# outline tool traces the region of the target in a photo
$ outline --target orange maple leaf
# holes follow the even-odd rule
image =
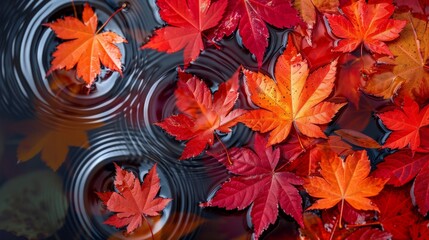
[[[353,208],[360,210],[372,210],[379,211],[378,207],[372,203],[369,197],[378,195],[383,188],[388,179],[384,179],[369,177],[370,169],[370,163],[366,151],[358,151],[346,158],[344,163],[343,159],[337,156],[331,157],[323,157],[327,155],[322,155],[320,177],[316,176],[311,176],[307,178],[304,187],[310,195],[319,199],[311,206],[306,210],[319,209],[327,209],[333,207],[340,202],[342,210],[346,200]],[[340,222],[341,220],[342,211],[340,214]]]
[[[97,26],[98,20],[97,16],[89,5],[85,4],[82,16],[82,23],[77,17],[66,17],[51,23],[43,24],[54,31],[58,38],[69,40],[59,45],[53,55],[52,67],[48,70],[47,75],[51,74],[55,70],[64,68],[70,71],[77,63],[77,75],[84,80],[88,87],[93,83],[94,79],[100,72],[100,61],[105,66],[114,71],[118,71],[121,75],[122,73],[120,60],[122,55],[115,43],[127,43],[126,39],[113,32],[108,32],[98,33],[102,29],[97,30]]]
[[[393,55],[387,46],[383,41],[390,41],[396,39],[406,23],[406,21],[389,19],[389,17],[394,13],[394,7],[390,0],[369,0],[368,4],[363,0],[359,0],[341,8],[344,15],[326,15],[329,23],[332,29],[333,34],[342,39],[333,50],[343,52],[350,52],[354,50],[363,42],[366,48],[373,52],[393,56]]]
[[[333,61],[331,64],[318,69],[309,75],[309,70],[307,62],[297,51],[291,40],[289,38],[287,48],[277,61],[275,69],[275,80],[259,72],[244,71],[247,86],[250,93],[252,102],[262,109],[251,110],[237,119],[255,131],[265,132],[272,131],[268,141],[268,145],[272,145],[281,142],[288,137],[293,124],[297,132],[309,137],[322,138],[326,138],[326,136],[317,124],[325,124],[329,123],[338,110],[346,104],[337,104],[324,101],[330,94],[334,85],[337,61]]]
[[[386,71],[380,71],[372,76],[365,88],[365,92],[388,99],[397,94],[403,96],[409,96],[419,103],[423,103],[428,100],[429,96],[429,22],[414,17],[409,13],[396,14],[395,18],[409,21],[401,33],[401,37],[388,45],[394,55],[397,56],[394,60],[383,58],[378,59],[377,63],[384,68],[389,65],[393,68]]]

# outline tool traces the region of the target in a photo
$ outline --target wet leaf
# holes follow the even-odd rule
[[[390,66],[393,69],[384,70],[380,69],[380,73],[373,75],[364,90],[368,93],[388,99],[397,94],[410,97],[420,103],[422,103],[429,98],[429,46],[429,26],[428,22],[412,17],[410,13],[396,14],[394,18],[405,20],[408,22],[404,29],[401,33],[401,37],[396,41],[389,44],[389,48],[396,57],[393,61],[389,59],[382,58],[378,60],[378,63],[385,68]]]
[[[53,59],[51,68],[47,71],[47,76],[57,69],[63,69],[70,70],[77,64],[77,75],[84,80],[89,87],[101,71],[100,61],[105,66],[122,74],[120,58],[121,59],[122,55],[119,49],[115,44],[120,43],[126,43],[127,41],[114,32],[106,32],[98,33],[97,28],[98,20],[97,16],[89,5],[86,3],[82,15],[82,21],[74,17],[67,16],[52,23],[43,24],[54,31],[58,38],[69,41],[61,43],[53,54]]]
[[[331,36],[331,34],[325,24],[323,16],[320,14],[318,14],[316,20],[311,36],[307,36],[304,34],[299,34],[305,36],[303,37],[298,36],[298,41],[296,42],[301,42],[301,53],[308,62],[311,70],[314,70],[325,65],[330,63],[339,57],[341,53],[332,51],[335,41]],[[298,28],[296,31],[300,30]],[[297,36],[295,33],[294,36]]]
[[[333,50],[341,52],[351,52],[357,48],[361,43],[373,53],[385,54],[393,57],[393,55],[387,46],[384,42],[393,40],[399,37],[399,34],[406,24],[406,21],[389,19],[395,10],[390,0],[371,0],[367,3],[363,0],[358,0],[360,1],[351,2],[347,5],[340,8],[345,15],[327,14],[327,19],[332,29],[333,34],[341,39]]]
[[[381,147],[379,143],[370,137],[358,131],[357,131],[350,129],[340,129],[333,132],[338,135],[344,140],[349,143],[360,147],[367,148],[379,148]]]
[[[394,2],[396,5],[398,7],[402,9],[410,10],[412,13],[421,17],[421,19],[424,19],[428,17],[429,15],[429,0],[394,0]]]
[[[413,155],[410,151],[401,150],[390,155],[384,158],[384,162],[377,165],[377,169],[373,172],[374,176],[384,178],[389,178],[388,184],[395,186],[402,186],[413,180],[425,165],[429,163],[429,154],[421,154],[417,153]]]
[[[238,97],[238,71],[226,82],[220,84],[218,90],[212,95],[206,84],[201,80],[194,76],[179,71],[179,77],[178,86],[175,92],[177,108],[183,113],[171,116],[156,124],[178,140],[188,140],[180,159],[186,159],[197,156],[202,153],[207,145],[211,146],[214,142],[214,131],[219,131],[225,133],[231,132],[230,128],[236,124],[234,120],[246,111],[239,109],[232,110],[233,107]]]
[[[424,221],[424,222],[417,224],[412,225],[410,229],[411,235],[412,236],[411,239],[416,240],[425,240],[429,234],[429,221]]]
[[[291,130],[293,125],[298,133],[309,137],[320,138],[327,138],[318,125],[329,123],[336,113],[345,104],[337,104],[324,101],[330,94],[334,85],[337,61],[333,61],[330,65],[325,66],[309,74],[307,62],[303,60],[290,39],[288,42],[287,48],[277,61],[275,69],[275,80],[267,76],[260,72],[252,72],[248,70],[244,70],[245,79],[247,87],[250,92],[252,102],[261,108],[259,109],[251,110],[237,119],[255,131],[263,132],[271,132],[268,142],[268,146],[281,142],[287,138]]]
[[[421,136],[424,128],[422,127],[429,125],[429,104],[420,110],[419,105],[411,99],[406,97],[401,108],[378,114],[383,123],[388,129],[392,130],[392,132],[387,139],[382,148],[402,149],[401,148],[409,147],[413,151],[420,151],[421,140]]]
[[[161,216],[154,216],[150,218],[147,218],[147,220],[152,228],[153,228],[154,234],[153,238],[152,238],[148,224],[143,224],[135,230],[132,234],[126,235],[127,240],[141,240],[145,239],[160,240],[169,239],[167,238],[179,239],[191,233],[195,230],[200,226],[206,222],[206,220],[198,216],[191,213],[172,213],[168,218],[167,222],[163,223]],[[124,233],[115,233],[114,235],[108,238],[108,240],[124,240]],[[163,226],[158,230],[158,225]],[[183,219],[189,220],[183,223]],[[178,221],[180,224],[178,225]]]
[[[384,240],[388,240],[392,239],[392,234],[388,233],[389,232],[382,231],[378,229],[372,228],[361,228],[352,233],[351,235],[344,239],[347,240],[354,240],[371,239]]]
[[[302,226],[302,201],[298,191],[293,185],[302,185],[302,179],[283,169],[280,161],[280,151],[271,147],[266,148],[267,142],[261,135],[255,135],[254,152],[248,148],[237,148],[231,149],[232,164],[222,161],[234,176],[230,177],[227,181],[223,183],[212,199],[200,206],[207,207],[216,206],[229,210],[236,209],[241,210],[251,205],[250,215],[251,215],[256,239],[272,224],[276,221],[278,214],[278,204],[284,212],[290,215]]]
[[[37,239],[46,238],[56,233],[63,225],[65,221],[68,205],[67,200],[63,192],[62,183],[62,179],[51,171],[45,170],[37,170],[11,179],[5,183],[0,188],[0,229],[4,230],[29,239]]]
[[[307,31],[309,36],[310,36],[316,22],[318,12],[327,13],[331,13],[338,12],[339,0],[295,0],[293,3],[295,8],[297,9],[301,17],[306,24]]]
[[[146,216],[158,216],[160,213],[172,199],[159,197],[156,197],[160,189],[160,180],[157,173],[157,163],[153,166],[145,177],[142,185],[137,177],[131,172],[122,169],[117,165],[115,163],[116,173],[114,184],[117,192],[97,193],[99,197],[108,210],[109,210],[115,213],[103,223],[120,228],[127,226],[127,234],[132,232],[142,225],[144,219],[146,222]]]
[[[241,37],[243,44],[250,52],[254,54],[258,63],[258,66],[261,66],[265,51],[268,45],[269,32],[266,23],[278,28],[290,28],[296,25],[300,20],[297,12],[291,5],[289,0],[238,0],[234,1],[228,1],[228,5],[224,16],[214,31],[215,39],[219,40],[226,36],[230,36],[237,28]]]
[[[429,209],[429,164],[427,164],[423,166],[423,167],[417,175],[412,189],[411,190],[412,198],[414,199],[420,213],[424,216],[428,215]]]
[[[372,210],[379,211],[379,209],[368,197],[376,196],[382,189],[387,180],[368,176],[370,172],[370,163],[366,151],[359,151],[347,157],[344,162],[340,157],[335,156],[330,158],[326,157],[321,159],[321,177],[315,176],[310,176],[305,182],[304,187],[310,195],[319,199],[306,210],[319,209],[326,209],[334,207],[338,203],[344,204],[344,200],[354,208],[360,210]]]
[[[366,84],[367,77],[364,76],[371,74],[375,71],[373,66],[375,61],[370,54],[365,54],[359,57],[357,57],[351,54],[347,53],[342,55],[339,60],[339,73],[338,80],[335,86],[336,87],[335,96],[340,97],[344,97],[357,108],[359,107],[359,103],[361,98],[361,90]]]
[[[161,17],[168,25],[155,31],[153,36],[148,43],[142,46],[142,49],[153,49],[169,53],[176,52],[183,49],[185,66],[195,59],[204,48],[203,38],[205,35],[205,31],[217,26],[223,15],[227,6],[227,1],[223,0],[212,2],[209,0],[188,0],[184,1],[172,0],[157,0],[157,3]]]
[[[382,226],[385,231],[391,233],[394,239],[403,240],[411,239],[409,229],[418,219],[418,214],[415,210],[413,205],[411,199],[409,192],[409,186],[404,187],[400,188],[386,187],[379,195],[373,198],[374,202],[379,206],[380,211],[380,215],[378,219]]]
[[[304,212],[303,216],[304,222],[304,228],[300,228],[300,238],[306,240],[322,240],[326,239],[339,240],[345,238],[352,233],[346,229],[339,229],[337,225],[338,225],[338,221],[334,221],[333,223],[328,222],[328,223],[324,222],[319,216],[312,212]]]

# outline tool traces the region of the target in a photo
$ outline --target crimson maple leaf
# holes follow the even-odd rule
[[[157,197],[156,196],[160,189],[160,180],[157,174],[157,163],[153,166],[145,177],[142,185],[137,177],[131,172],[122,169],[115,163],[116,174],[114,184],[117,192],[96,193],[103,202],[107,209],[116,213],[107,219],[104,223],[110,225],[120,228],[127,225],[127,232],[130,233],[139,227],[142,223],[144,216],[158,216],[160,213],[172,199]]]
[[[195,59],[204,48],[204,44],[202,38],[204,35],[204,31],[215,27],[221,19],[227,5],[227,1],[221,0],[212,3],[211,0],[188,0],[184,1],[178,0],[158,0],[157,4],[160,10],[159,11],[161,17],[169,26],[156,30],[153,36],[148,43],[142,46],[142,50],[148,48],[169,53],[176,52],[183,49],[184,61],[186,66],[191,61]]]
[[[265,50],[268,45],[268,40],[269,34],[268,29],[264,21],[278,28],[288,28],[294,26],[300,22],[297,11],[292,7],[289,0],[230,0],[224,16],[216,29],[214,33],[217,40],[221,39],[225,36],[229,36],[238,28],[243,44],[249,51],[255,55],[259,66],[261,66]]]
[[[363,42],[366,48],[373,52],[393,56],[393,55],[387,46],[383,41],[390,41],[396,39],[406,23],[406,21],[389,19],[389,17],[394,13],[394,7],[391,2],[391,0],[369,0],[367,4],[364,0],[357,1],[353,1],[348,5],[341,8],[344,15],[326,15],[329,23],[332,29],[333,34],[342,39],[333,50],[343,52],[350,52],[354,50]]]
[[[429,125],[429,105],[420,110],[418,104],[410,98],[406,97],[403,103],[402,109],[397,109],[383,113],[379,114],[378,115],[382,121],[385,126],[392,131],[391,135],[388,138],[383,146],[385,148],[404,148],[409,146],[412,151],[422,150],[424,149],[420,149],[421,141],[421,134],[425,128],[421,128],[428,125]]]
[[[89,5],[85,4],[82,16],[82,22],[78,19],[74,17],[67,17],[58,20],[52,23],[44,24],[52,29],[58,37],[64,40],[71,40],[60,44],[57,49],[53,54],[53,59],[51,68],[47,71],[47,76],[57,69],[62,69],[71,70],[77,63],[77,75],[83,79],[88,86],[94,82],[94,78],[100,73],[100,61],[105,66],[114,71],[118,71],[121,75],[122,73],[120,60],[122,55],[115,43],[126,43],[127,41],[114,32],[108,32],[98,33],[97,26],[98,20],[97,16]]]
[[[395,188],[391,187],[387,187],[377,196],[373,198],[374,202],[378,205],[380,210],[380,214],[378,220],[381,224],[384,230],[391,233],[395,239],[401,239],[405,240],[411,238],[409,230],[410,226],[414,225],[418,219],[418,215],[414,208],[411,198],[409,194],[409,187]]]
[[[231,132],[230,128],[237,123],[233,120],[244,113],[245,111],[241,109],[236,109],[231,111],[238,97],[238,70],[227,82],[220,84],[216,93],[214,93],[213,100],[210,90],[204,82],[196,77],[179,71],[179,76],[178,87],[175,92],[176,99],[176,106],[182,113],[165,119],[161,122],[155,123],[171,135],[175,136],[177,140],[189,140],[186,145],[180,159],[186,159],[197,156],[203,151],[207,144],[210,146],[214,143],[214,131],[218,131],[226,133]]]
[[[377,165],[377,169],[374,171],[374,175],[378,177],[390,178],[388,184],[396,186],[401,186],[415,179],[412,191],[411,193],[418,207],[419,212],[423,215],[426,215],[429,211],[429,155],[425,154],[417,153],[413,156],[411,152],[402,150],[394,153],[386,157],[384,162]]]
[[[204,207],[215,206],[225,208],[228,210],[237,209],[241,210],[247,207],[253,203],[250,212],[255,233],[256,240],[268,226],[276,221],[278,214],[278,203],[284,212],[290,215],[303,227],[301,197],[298,191],[293,185],[299,185],[303,184],[303,180],[292,173],[285,171],[282,165],[282,161],[279,161],[280,157],[280,150],[270,147],[266,148],[267,142],[261,135],[257,134],[254,140],[254,151],[247,148],[234,148],[230,150],[231,155],[233,160],[231,164],[225,163],[228,170],[236,176],[230,177],[220,188],[212,199],[200,205]]]

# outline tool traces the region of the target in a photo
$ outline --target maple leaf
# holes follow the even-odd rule
[[[185,2],[178,0],[157,0],[157,4],[160,10],[160,17],[169,25],[155,31],[154,35],[147,44],[143,45],[142,49],[148,48],[169,53],[176,52],[183,49],[184,61],[186,65],[193,60],[199,55],[200,51],[204,49],[204,44],[202,38],[207,30],[216,26],[221,19],[227,5],[227,0],[220,0],[212,3],[211,0],[187,0]]]
[[[215,39],[220,40],[225,36],[229,36],[238,28],[243,44],[255,56],[259,66],[261,66],[265,51],[268,46],[268,42],[269,34],[268,29],[264,21],[278,28],[289,28],[300,22],[297,11],[292,7],[289,0],[236,0],[234,1],[228,1],[228,5],[224,16],[218,26],[214,31]]]
[[[347,240],[355,240],[368,239],[387,240],[391,240],[392,238],[392,234],[378,229],[372,228],[361,228],[352,233],[351,235],[344,239]]]
[[[303,216],[304,222],[304,228],[299,228],[300,234],[300,239],[309,240],[314,240],[331,239],[335,240],[344,239],[352,233],[348,230],[346,228],[338,229],[337,224],[338,221],[332,223],[330,222],[324,222],[319,216],[312,212],[304,212]]]
[[[421,19],[424,19],[428,17],[429,15],[429,0],[394,0],[394,2],[397,7],[410,10],[413,14],[421,17]]]
[[[317,18],[310,37],[309,36],[299,37],[298,33],[293,35],[298,36],[298,39],[302,39],[297,43],[301,42],[301,52],[306,60],[308,61],[311,70],[316,69],[320,67],[330,63],[340,56],[341,54],[337,52],[332,51],[333,46],[334,48],[335,40],[331,36],[331,34],[328,30],[324,22],[323,16],[321,14],[317,14]],[[298,31],[299,29],[295,30]]]
[[[426,240],[429,235],[429,221],[423,221],[425,222],[420,222],[422,223],[412,225],[410,229],[411,235],[411,239],[416,240]]]
[[[406,97],[403,104],[402,108],[378,114],[378,116],[382,121],[385,126],[392,131],[386,142],[383,146],[385,148],[404,148],[408,146],[413,152],[419,150],[420,145],[421,141],[421,136],[422,127],[429,125],[429,105],[420,110],[419,105],[410,98]]]
[[[338,135],[344,140],[349,143],[354,145],[357,146],[365,148],[379,148],[381,147],[379,143],[370,137],[358,131],[356,131],[352,129],[340,129],[333,132]]]
[[[407,185],[406,187],[398,188],[388,187],[383,190],[379,195],[373,198],[374,202],[378,205],[380,210],[380,214],[378,220],[381,224],[384,230],[392,234],[394,239],[401,239],[406,240],[411,238],[409,230],[410,226],[414,225],[418,218],[417,212],[416,212],[412,203],[411,198],[409,194],[409,188]]]
[[[343,54],[339,59],[339,70],[338,81],[336,81],[335,90],[335,97],[344,97],[357,108],[358,108],[361,96],[361,89],[364,88],[367,82],[367,75],[371,74],[375,71],[372,66],[374,65],[375,61],[370,54],[363,54],[362,56],[358,57],[348,53],[349,54]]]
[[[415,202],[418,207],[418,211],[424,216],[426,216],[429,211],[429,164],[427,164],[423,166],[423,167],[419,172],[416,177],[413,188],[412,187],[411,193],[414,200],[415,198]]]
[[[358,151],[353,154],[348,156],[344,162],[340,157],[336,156],[332,158],[321,158],[321,177],[315,176],[311,176],[307,178],[304,187],[311,196],[319,199],[311,206],[306,210],[319,209],[327,209],[332,207],[341,202],[342,209],[345,201],[350,204],[353,208],[360,210],[372,210],[379,211],[378,207],[372,203],[368,197],[375,196],[382,190],[387,180],[367,176],[370,174],[370,162],[365,151]],[[342,217],[342,210],[340,214],[340,222]]]
[[[386,156],[383,162],[377,165],[377,169],[373,172],[374,176],[384,178],[389,178],[388,184],[398,187],[406,184],[414,179],[429,161],[429,154],[421,154],[417,153],[413,155],[409,150],[402,150]]]
[[[127,41],[114,32],[108,32],[98,33],[97,28],[98,18],[92,9],[89,4],[85,4],[82,16],[82,22],[77,18],[68,16],[63,19],[60,19],[52,23],[43,24],[52,29],[58,37],[64,40],[69,40],[59,45],[53,55],[52,67],[48,70],[47,75],[51,74],[55,69],[63,69],[70,70],[77,64],[77,75],[83,79],[88,87],[92,84],[95,78],[101,71],[100,62],[107,67],[122,74],[120,59],[122,55],[115,43],[126,43]]]
[[[268,142],[268,145],[279,143],[288,137],[293,124],[298,133],[309,137],[322,138],[326,138],[326,136],[317,124],[325,124],[329,123],[338,110],[346,104],[337,104],[324,101],[330,94],[334,85],[337,61],[333,61],[331,64],[318,69],[309,75],[309,72],[307,63],[296,50],[290,38],[287,47],[284,53],[278,58],[275,68],[275,80],[259,72],[252,72],[248,70],[244,70],[245,79],[252,102],[262,109],[251,110],[239,117],[237,121],[241,122],[255,131],[259,131],[263,133],[271,131]]]
[[[116,174],[114,184],[118,192],[97,193],[97,194],[109,211],[115,212],[115,214],[107,219],[104,223],[119,228],[127,226],[127,233],[130,233],[142,225],[142,222],[145,216],[158,216],[160,211],[162,211],[172,199],[159,197],[156,196],[160,189],[160,180],[157,173],[157,163],[153,166],[145,177],[142,185],[137,177],[131,172],[122,169],[115,163]]]
[[[331,13],[338,12],[339,0],[296,0],[293,2],[295,9],[297,9],[302,19],[306,24],[307,31],[309,36],[311,36],[313,28],[316,23],[317,17],[317,12],[327,13]]]
[[[213,98],[209,89],[203,81],[192,75],[181,72],[179,72],[179,77],[178,86],[175,92],[177,107],[183,114],[174,115],[165,119],[162,122],[154,123],[171,135],[175,136],[177,140],[189,140],[186,145],[180,159],[187,159],[199,155],[207,145],[211,146],[214,141],[214,131],[218,131],[226,133],[231,132],[230,128],[236,124],[234,120],[246,111],[239,109],[232,110],[232,109],[238,97],[238,70],[227,82],[220,84],[218,90],[214,93]]]
[[[396,39],[406,23],[406,21],[389,19],[389,17],[394,13],[394,7],[391,2],[391,0],[369,0],[368,4],[363,0],[359,0],[341,8],[344,15],[333,15],[327,14],[327,19],[332,29],[333,34],[342,39],[338,43],[338,45],[332,50],[343,52],[350,52],[354,50],[363,42],[366,48],[375,53],[384,54],[394,57],[393,55],[387,46],[383,41],[390,41]]]
[[[148,239],[148,234],[151,230],[151,226],[162,225],[162,228],[152,234],[154,234],[152,240],[179,239],[180,239],[193,232],[199,227],[204,224],[207,220],[197,215],[192,213],[182,212],[172,212],[168,217],[168,219],[165,223],[165,219],[160,215],[145,219],[150,224],[143,224],[130,234],[129,235],[119,232],[114,233],[106,240],[124,240],[124,234],[127,240],[137,240]],[[180,221],[180,225],[176,224]]]
[[[300,178],[293,174],[284,170],[281,165],[279,149],[265,148],[266,144],[266,140],[261,136],[257,134],[254,141],[254,151],[247,148],[234,148],[230,150],[233,159],[232,164],[225,163],[228,170],[235,175],[223,183],[212,199],[200,205],[204,207],[215,206],[225,208],[228,210],[237,209],[241,210],[252,204],[251,212],[250,213],[254,227],[255,236],[256,240],[268,226],[276,221],[278,214],[278,203],[284,212],[290,215],[302,226],[302,214],[301,197],[298,191],[293,185],[300,185],[304,182]]]
[[[393,67],[393,69],[384,71],[380,69],[380,73],[373,75],[368,82],[364,90],[368,93],[388,99],[397,94],[410,97],[420,103],[424,102],[428,99],[429,93],[429,26],[428,22],[412,17],[410,13],[396,14],[395,18],[409,21],[401,33],[401,37],[396,41],[389,44],[389,47],[394,55],[398,56],[393,60],[381,58],[377,61],[380,67]]]
[[[396,186],[401,186],[415,179],[411,194],[417,205],[419,211],[422,215],[426,215],[429,210],[429,178],[427,177],[429,173],[429,155],[425,154],[417,153],[413,155],[410,151],[406,151],[402,150],[394,153],[388,156],[384,159],[385,161],[377,165],[377,169],[374,171],[374,175],[378,177],[389,177],[390,179],[387,183]]]

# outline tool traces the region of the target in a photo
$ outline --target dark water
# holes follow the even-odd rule
[[[60,41],[50,30],[41,24],[66,16],[73,16],[73,10],[70,0],[15,0],[3,0],[0,9],[0,67],[0,185],[9,181],[10,189],[1,193],[9,196],[15,204],[6,207],[18,209],[25,217],[10,218],[0,211],[0,222],[8,221],[18,226],[18,233],[28,228],[34,238],[63,239],[107,239],[116,233],[116,239],[126,239],[117,229],[102,224],[109,214],[93,192],[100,191],[109,191],[113,189],[114,161],[142,178],[156,162],[162,185],[160,195],[174,199],[163,212],[162,217],[153,222],[154,233],[162,239],[249,239],[252,232],[247,211],[226,211],[219,209],[202,209],[197,205],[207,199],[228,176],[226,170],[212,158],[205,156],[186,161],[177,161],[184,146],[151,124],[177,112],[174,95],[177,67],[183,62],[182,53],[166,54],[139,48],[148,38],[154,28],[162,26],[163,22],[157,15],[154,0],[127,0],[128,7],[112,19],[104,30],[114,31],[128,40],[128,44],[119,44],[123,56],[124,70],[122,78],[119,74],[104,70],[91,89],[86,89],[77,83],[73,73],[59,72],[54,75],[45,77],[50,65],[51,55]],[[189,72],[197,75],[214,89],[222,82],[227,80],[240,65],[256,70],[256,63],[250,54],[242,48],[237,37],[233,36],[220,42],[223,51],[209,48],[188,68]],[[41,161],[41,153],[29,161],[18,163],[17,150],[20,143],[28,135],[41,130],[61,132],[60,138],[68,139],[72,133],[82,132],[87,133],[87,139],[69,147],[63,163],[56,173],[52,171]],[[275,61],[286,43],[287,31],[270,29],[272,38],[262,70],[272,75]],[[266,237],[272,239],[297,236],[296,226],[287,215],[280,214],[279,221],[267,231]],[[227,147],[247,145],[253,133],[241,125],[234,128],[233,133],[220,137]],[[89,2],[97,14],[100,26],[123,2],[114,0],[99,1],[93,0]],[[384,135],[374,119],[370,119],[366,133],[381,141]],[[250,106],[243,89],[236,106],[246,108]],[[0,239],[23,239],[8,231],[0,231]],[[332,131],[342,124],[341,115],[327,131]],[[378,162],[383,153],[371,152],[371,157],[374,163]],[[75,1],[77,12],[81,12],[84,1]],[[215,144],[212,149],[223,150],[219,144]],[[150,239],[146,232],[139,239]],[[369,98],[369,104],[381,104]]]

